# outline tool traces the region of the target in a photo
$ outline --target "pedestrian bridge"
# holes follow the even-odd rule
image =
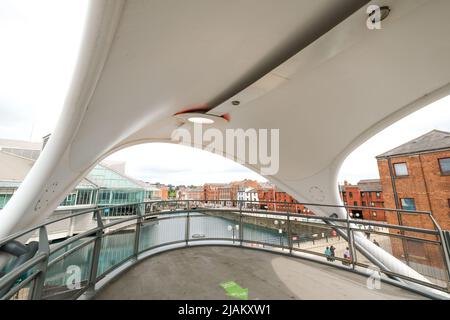
[[[371,289],[367,287],[367,276],[332,267],[308,260],[298,259],[283,255],[240,248],[219,246],[195,246],[182,250],[176,250],[161,254],[137,264],[128,270],[98,293],[94,299],[130,299],[134,300],[145,299],[192,299],[196,300],[221,299],[232,299],[220,285],[226,281],[234,281],[244,288],[248,289],[248,300],[303,299],[369,299],[373,300],[382,299],[390,300],[395,299],[425,299],[423,296],[387,283],[381,283],[379,289]]]
[[[303,0],[193,1],[90,0],[77,66],[58,123],[39,158],[17,191],[2,211],[0,227],[0,266],[5,267],[0,282],[0,296],[6,299],[18,297],[42,298],[94,296],[101,283],[123,268],[138,261],[154,249],[213,241],[260,249],[322,258],[328,242],[336,244],[336,261],[342,262],[342,252],[348,247],[352,254],[345,266],[353,272],[379,267],[383,279],[432,296],[447,297],[449,259],[443,234],[429,213],[409,212],[413,214],[425,214],[430,228],[351,221],[341,201],[337,187],[337,176],[342,163],[353,150],[391,124],[450,93],[449,0],[407,0],[385,1],[383,8],[369,0]],[[173,138],[179,129],[193,137],[190,146],[211,150],[212,140],[229,132],[259,132],[258,143],[234,145],[234,138],[215,144],[214,152],[230,158],[258,172],[307,206],[316,214],[314,218],[286,213],[213,208],[192,212],[188,205],[175,212],[163,208],[159,211],[138,209],[145,204],[136,204],[128,216],[113,217],[101,208],[78,214],[94,216],[93,227],[61,242],[49,244],[48,237],[51,222],[44,222],[72,189],[97,163],[112,153],[133,145],[150,142],[181,142]],[[211,129],[205,137],[198,134],[199,122]],[[27,247],[22,244],[28,239],[35,239]],[[275,138],[268,140],[267,128]],[[367,231],[378,244],[365,236]],[[11,252],[16,258],[9,261]]]
[[[175,201],[158,201],[92,209],[57,218],[15,234],[0,241],[0,245],[5,251],[20,252],[9,261],[0,280],[0,296],[4,299],[128,299],[143,298],[185,299],[203,298],[202,294],[214,298],[224,298],[221,283],[232,280],[249,290],[248,297],[256,299],[270,298],[285,299],[358,299],[427,298],[448,299],[449,277],[445,236],[437,224],[431,229],[360,220],[325,217],[295,213],[288,209],[297,205],[284,203],[285,213],[258,209],[263,204],[255,202],[250,207],[244,206],[242,201],[236,201],[236,207],[223,207],[199,201],[180,200]],[[390,269],[376,264],[358,243],[354,241],[355,237],[365,237],[377,243],[378,249],[409,266],[412,272],[406,276],[400,270]],[[66,221],[71,223],[92,220],[92,227],[56,242],[48,241],[53,225]],[[427,260],[425,256],[412,260],[407,252],[399,250],[403,241],[427,245],[427,255],[433,254],[433,260]],[[430,213],[397,209],[373,208],[393,213],[423,215],[434,221]],[[325,249],[331,246],[335,248],[335,256],[325,256]],[[344,258],[344,251],[350,251],[350,258]],[[28,245],[21,245],[23,239],[28,239]],[[309,207],[318,205],[303,203]]]

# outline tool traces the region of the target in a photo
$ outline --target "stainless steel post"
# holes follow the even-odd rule
[[[291,215],[292,217],[290,210],[288,210],[287,215],[287,227],[288,239],[289,253],[292,254],[293,245],[292,238],[291,221]]]
[[[355,254],[354,245],[353,230],[351,230],[350,221],[350,217],[348,212],[347,214],[347,239],[349,246],[349,248],[351,259],[352,268],[354,269],[355,267],[355,263],[354,265],[355,259]]]
[[[445,262],[447,269],[447,278],[448,276],[447,283],[447,289],[450,293],[450,261],[449,257],[450,245],[450,231],[446,231],[444,232],[439,228],[441,242],[442,248],[444,255]]]
[[[445,230],[445,234],[442,229],[434,218],[431,212],[429,216],[431,220],[438,232],[441,245],[441,247],[443,254],[444,261],[447,271],[447,288],[449,292],[450,290],[450,257],[449,253],[450,247],[450,232]]]
[[[242,206],[242,202],[239,202],[239,234],[240,246],[244,245],[243,244],[243,219]]]
[[[137,259],[139,252],[140,235],[141,231],[141,227],[143,219],[143,216],[141,208],[142,208],[141,205],[136,205],[138,206],[137,215],[136,225],[134,246],[134,250],[133,255],[135,259]],[[144,215],[145,213],[145,204],[144,206]]]
[[[38,275],[35,280],[32,291],[32,295],[31,300],[40,300],[42,297],[45,281],[47,270],[49,259],[50,250],[49,245],[47,232],[45,226],[42,226],[39,230],[39,245],[38,254],[45,254],[46,258],[41,262],[37,266]]]
[[[96,233],[95,237],[92,260],[90,271],[89,273],[88,288],[89,291],[95,291],[95,286],[97,278],[97,274],[98,270],[100,254],[102,243],[102,239],[104,227],[101,215],[101,210],[97,210],[95,213],[96,215],[97,225],[98,229]]]
[[[185,237],[185,241],[187,247],[189,243],[190,222],[190,211],[187,212],[186,220]]]

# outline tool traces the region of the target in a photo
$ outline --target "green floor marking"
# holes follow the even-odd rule
[[[240,287],[236,282],[232,281],[228,281],[220,284],[221,287],[226,291],[227,295],[231,297],[236,298],[243,300],[248,300],[248,290],[246,287],[245,289]]]

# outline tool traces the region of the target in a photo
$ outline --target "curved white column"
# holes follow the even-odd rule
[[[39,158],[11,200],[2,211],[0,218],[0,238],[19,230],[43,221],[61,202],[67,193],[71,191],[88,171],[94,166],[102,152],[91,147],[84,152],[85,156],[91,158],[90,164],[86,166],[74,166],[71,160],[71,146],[77,134],[80,124],[86,115],[86,111],[102,70],[110,48],[123,7],[123,1],[116,1],[100,0],[91,2],[85,28],[83,42],[81,47],[79,60],[73,78],[70,90],[66,98],[64,108],[53,134]]]

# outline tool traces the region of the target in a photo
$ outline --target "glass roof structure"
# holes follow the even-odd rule
[[[104,188],[113,189],[117,188],[124,189],[141,189],[144,187],[133,181],[129,177],[125,177],[125,176],[113,170],[102,165],[97,165],[87,176],[87,180],[95,184],[100,188]]]

